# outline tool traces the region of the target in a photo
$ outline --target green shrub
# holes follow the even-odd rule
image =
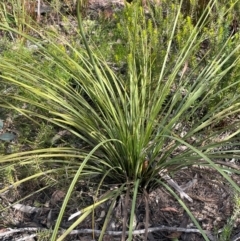
[[[206,24],[201,33],[197,36],[198,40],[197,45],[187,59],[185,63],[187,68],[182,67],[182,71],[178,72],[180,77],[182,73],[192,79],[191,83],[197,79],[198,75],[203,69],[208,64],[218,55],[224,47],[224,52],[227,56],[239,43],[239,33],[232,35],[231,31],[231,27],[236,18],[237,9],[239,9],[239,2],[227,2],[223,1],[214,5],[213,10],[209,12]],[[170,36],[172,27],[172,20],[176,14],[178,4],[168,4],[163,0],[160,6],[155,6],[151,13],[150,11],[150,16],[154,16],[154,18],[140,19],[138,23],[146,28],[146,35],[150,38],[149,46],[152,50],[149,59],[151,67],[151,74],[156,76],[163,63],[163,57],[166,53],[166,43],[170,40]],[[196,24],[193,20],[196,18],[196,9],[199,5],[198,1],[193,1],[187,8],[183,6],[183,12],[179,15],[176,31],[171,49],[171,53],[168,58],[168,67],[170,72],[174,64],[176,54],[182,50],[189,38],[189,34],[193,31]],[[136,33],[134,40],[128,42],[128,31],[133,31],[135,17],[130,6],[124,10],[124,13],[117,18],[118,23],[116,35],[122,44],[117,44],[113,52],[115,55],[115,61],[120,62],[126,62],[126,57],[131,44],[140,42],[138,38],[142,38],[140,34]],[[212,109],[221,100],[223,96],[228,98],[229,100],[233,98],[235,94],[239,95],[240,87],[238,83],[239,77],[239,64],[236,64],[228,75],[224,76],[217,86],[211,86],[213,96],[209,102],[204,104],[206,109]],[[239,52],[237,51],[224,65],[222,69],[226,69],[233,64],[236,59],[238,59]],[[144,54],[139,46],[135,46],[137,50],[137,59],[141,59],[142,54]],[[201,13],[208,10],[202,7]],[[230,11],[226,14],[228,7],[231,7]],[[203,0],[201,4],[206,4]],[[232,89],[227,87],[232,85]],[[219,59],[224,56],[218,56]]]

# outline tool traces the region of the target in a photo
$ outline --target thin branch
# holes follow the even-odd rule
[[[200,230],[193,228],[180,228],[174,227],[158,226],[160,227],[156,227],[148,228],[148,232],[164,231],[175,232],[195,233],[197,233],[201,234]],[[49,230],[45,228],[28,227],[26,228],[22,228],[14,229],[8,228],[8,231],[0,233],[0,237],[10,236],[15,233],[26,232],[46,231]],[[90,234],[94,233],[97,234],[101,234],[102,230],[88,229],[81,229],[77,230],[72,230],[69,235],[86,234]],[[106,234],[114,236],[120,236],[122,235],[122,231],[105,231],[105,235]],[[145,229],[141,229],[139,230],[135,230],[131,233],[134,235],[144,234],[146,230]],[[215,241],[215,240],[210,231],[204,230],[203,230],[208,236],[210,240]],[[66,231],[64,230],[63,230],[59,233],[63,233]],[[126,235],[130,232],[126,231]]]
[[[28,235],[25,237],[17,239],[16,241],[22,241],[35,240],[33,238],[37,236],[37,234],[31,234],[33,235]]]
[[[127,210],[129,202],[130,196],[129,198],[130,192],[130,187],[128,184],[127,192],[125,197],[125,201],[123,209],[123,221],[122,234],[121,241],[124,241],[126,236],[127,222],[127,217],[128,213]]]
[[[147,192],[145,188],[144,190],[145,204],[146,211],[145,226],[145,234],[144,241],[147,241],[148,234],[149,220],[149,197]]]
[[[158,174],[161,176],[166,182],[167,180],[167,183],[177,191],[179,192],[181,199],[182,199],[186,198],[189,202],[193,202],[192,198],[186,193],[184,191],[173,179],[171,179],[169,175],[165,175],[161,173]]]
[[[240,239],[240,233],[239,233],[233,237],[230,241],[239,241]]]

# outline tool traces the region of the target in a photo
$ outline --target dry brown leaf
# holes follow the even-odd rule
[[[65,192],[64,192],[60,190],[57,190],[52,194],[50,202],[52,205],[55,205],[58,201],[62,200],[65,196]]]
[[[159,210],[163,211],[174,212],[178,212],[178,210],[172,207],[165,207],[167,208],[162,208]]]
[[[179,238],[181,236],[181,232],[175,232],[171,233],[171,234],[167,236],[167,238],[174,239]]]

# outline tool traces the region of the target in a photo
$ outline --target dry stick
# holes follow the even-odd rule
[[[145,202],[146,212],[145,227],[145,234],[144,241],[147,241],[148,235],[149,219],[149,203],[148,199],[149,201],[148,197],[149,197],[147,192],[145,188],[144,190]]]
[[[198,233],[202,234],[201,233],[198,229],[191,228],[193,229],[184,228],[170,227],[162,226],[158,226],[160,227],[156,227],[148,228],[148,232],[164,231],[177,232],[194,233]],[[40,228],[30,227],[28,228],[24,228],[14,229],[8,228],[9,231],[4,232],[0,233],[0,237],[9,236],[12,234],[20,232],[26,232],[41,231],[45,231],[49,230],[45,228]],[[70,233],[70,235],[84,234],[92,234],[93,232],[96,234],[101,234],[102,230],[88,229],[80,229],[78,230],[72,230]],[[114,236],[120,236],[122,235],[122,231],[105,231],[105,235],[106,234]],[[145,229],[141,229],[139,230],[135,230],[131,233],[134,235],[144,234],[145,233]],[[208,236],[210,240],[214,240],[212,236],[210,231],[204,230],[203,230]],[[126,235],[129,234],[128,230],[127,232],[126,230]],[[59,233],[64,233],[64,230],[63,230]]]
[[[230,167],[234,169],[240,170],[240,167],[238,165],[231,163],[223,161],[215,161],[216,164],[219,164]]]
[[[130,186],[128,185],[127,191],[126,193],[124,206],[123,215],[123,221],[122,234],[121,241],[125,241],[126,237],[127,220],[128,213],[127,211],[129,200],[130,190]]]
[[[233,237],[230,241],[239,241],[240,239],[240,233],[239,233]]]
[[[26,241],[31,240],[37,236],[37,234],[31,234],[33,235],[28,235],[25,237],[17,239],[16,241]]]
[[[41,0],[38,0],[37,3],[37,21],[39,24],[41,17],[40,9],[41,5],[41,1],[40,3]]]

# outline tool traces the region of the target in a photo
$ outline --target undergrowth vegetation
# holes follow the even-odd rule
[[[19,138],[25,137],[16,149],[1,154],[0,169],[7,181],[0,192],[6,192],[12,185],[16,186],[34,180],[36,183],[46,177],[45,185],[58,185],[58,176],[66,179],[66,195],[51,236],[51,240],[62,240],[91,213],[94,217],[94,210],[103,203],[108,203],[109,209],[98,240],[102,240],[116,201],[120,195],[125,194],[125,204],[131,206],[129,216],[126,210],[123,216],[122,227],[122,240],[126,240],[126,231],[129,230],[128,240],[132,240],[132,235],[137,196],[140,192],[144,196],[157,185],[161,185],[176,198],[202,233],[205,240],[210,240],[185,203],[167,180],[180,170],[195,165],[211,167],[221,174],[237,195],[240,191],[239,187],[231,178],[230,173],[240,174],[239,171],[224,164],[218,165],[219,158],[239,158],[239,151],[235,148],[239,143],[239,121],[235,117],[239,114],[240,80],[240,54],[239,33],[233,31],[232,25],[236,17],[235,12],[239,5],[239,1],[228,1],[228,6],[212,0],[200,12],[200,16],[194,12],[194,4],[185,12],[181,11],[182,2],[169,3],[163,0],[161,5],[149,6],[147,10],[138,2],[125,5],[124,9],[114,14],[108,26],[107,20],[101,20],[107,25],[101,26],[94,20],[83,20],[79,10],[77,18],[79,30],[69,38],[60,34],[60,30],[53,26],[43,33],[43,26],[34,24],[30,20],[19,23],[19,18],[12,12],[8,13],[3,3],[1,9],[1,18],[6,20],[0,23],[1,35],[12,40],[20,38],[21,42],[14,41],[7,49],[1,50],[0,63],[0,84],[6,88],[0,91],[1,95],[0,104],[2,108],[10,110],[17,126],[24,125],[20,130]],[[76,186],[82,180],[98,182],[99,186],[94,191],[94,202],[81,210],[79,218],[62,234],[58,236],[58,231],[64,214]],[[114,183],[117,189],[107,189],[105,183]],[[61,134],[63,130],[67,131],[65,136]],[[27,125],[22,124],[21,120],[26,121]]]

